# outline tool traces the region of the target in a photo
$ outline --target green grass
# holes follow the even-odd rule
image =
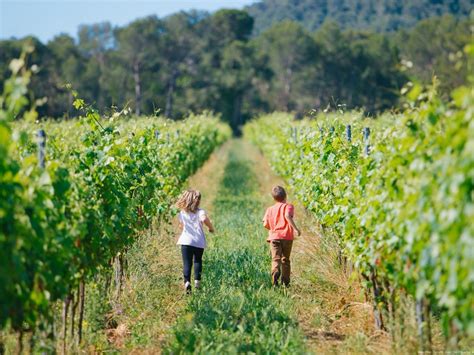
[[[163,336],[167,316],[167,310],[175,308],[175,303],[179,301],[179,297],[183,297],[177,288],[177,283],[179,264],[174,240],[167,240],[162,235],[159,242],[156,235],[151,236],[145,236],[129,251],[129,260],[128,271],[130,275],[130,287],[134,289],[128,294],[123,295],[123,311],[127,318],[123,321],[129,324],[130,333],[127,339],[127,347],[131,348],[155,346],[159,346],[159,338]]]
[[[238,142],[230,150],[228,161],[214,206],[215,216],[213,216],[218,233],[214,236],[210,236],[210,247],[204,254],[203,288],[190,296],[184,314],[174,327],[164,352],[172,354],[181,353],[227,353],[292,354],[305,352],[304,338],[295,320],[292,301],[283,289],[272,289],[270,279],[270,257],[261,220],[264,209],[258,190],[257,179],[250,163],[239,154],[242,150]]]

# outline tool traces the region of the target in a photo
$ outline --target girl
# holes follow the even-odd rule
[[[182,232],[177,243],[181,248],[183,263],[184,286],[187,293],[191,293],[191,281],[190,283],[192,265],[194,260],[194,271],[195,287],[197,290],[200,286],[202,267],[202,258],[204,250],[206,246],[206,240],[203,227],[203,224],[207,226],[210,233],[214,233],[214,228],[210,220],[205,211],[199,208],[201,197],[200,191],[195,190],[186,190],[179,198],[176,205],[180,210],[179,217],[180,225],[182,228]]]

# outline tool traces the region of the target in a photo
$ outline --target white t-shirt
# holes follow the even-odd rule
[[[193,246],[199,248],[206,248],[206,240],[203,227],[203,222],[206,217],[206,213],[203,209],[198,209],[196,213],[181,211],[179,214],[179,219],[183,225],[183,229],[182,233],[179,238],[177,244],[180,245],[186,245]]]

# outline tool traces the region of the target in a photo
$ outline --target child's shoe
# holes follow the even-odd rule
[[[195,289],[200,289],[201,285],[201,284],[200,280],[195,280]]]
[[[192,289],[191,284],[189,281],[186,281],[184,286],[185,288],[185,290],[187,294],[191,294]]]

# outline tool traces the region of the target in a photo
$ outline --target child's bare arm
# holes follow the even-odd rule
[[[215,231],[214,227],[208,216],[206,216],[203,222],[208,228],[210,233],[214,233]]]
[[[262,223],[264,227],[264,228],[269,229],[270,229],[270,227],[268,222],[265,218],[264,220],[263,218]]]
[[[295,230],[296,230],[298,236],[302,235],[301,234],[301,231],[299,229],[296,225],[294,221],[292,216],[291,215],[287,213],[285,216],[289,223],[293,228]]]
[[[270,230],[270,225],[268,221],[267,214],[267,212],[266,212],[262,220],[262,223],[264,227],[265,228],[269,230]]]

